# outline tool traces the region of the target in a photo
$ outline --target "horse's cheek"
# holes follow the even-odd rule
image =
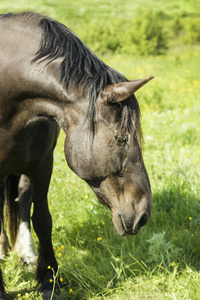
[[[64,147],[65,157],[68,165],[72,171],[76,173],[76,164],[75,153],[74,153],[72,145],[70,143],[66,137]]]
[[[108,142],[106,143],[99,142],[99,139],[95,139],[93,142],[89,143],[87,138],[84,139],[84,134],[82,137],[76,136],[73,131],[73,134],[68,134],[65,141],[65,155],[68,165],[74,173],[75,173],[81,178],[87,180],[92,180],[95,178],[104,178],[119,171],[121,168],[121,158],[119,154],[110,144],[108,148]]]
[[[92,176],[91,168],[91,163],[89,155],[90,156],[86,148],[84,143],[78,142],[68,136],[65,141],[65,157],[68,164],[68,165],[73,172],[81,178],[83,179],[87,179],[91,177]]]

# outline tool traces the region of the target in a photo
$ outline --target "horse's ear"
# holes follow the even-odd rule
[[[151,76],[144,79],[134,80],[132,80],[127,82],[123,82],[118,84],[108,85],[101,94],[101,97],[102,101],[107,102],[111,102],[113,103],[120,102],[125,100],[129,97],[136,91],[141,87],[155,77],[153,76]]]

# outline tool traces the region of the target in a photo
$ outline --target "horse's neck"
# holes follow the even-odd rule
[[[23,26],[18,24],[17,21],[11,18],[6,21],[0,21],[0,29],[2,29],[2,36],[0,36],[0,74],[2,74],[0,82],[0,126],[8,123],[9,131],[12,126],[16,131],[19,124],[27,124],[32,122],[36,122],[41,119],[55,120],[64,130],[66,115],[72,111],[70,104],[74,107],[78,101],[82,99],[81,95],[83,91],[74,87],[70,84],[67,90],[61,80],[60,66],[63,58],[59,58],[47,64],[47,60],[32,62],[40,44],[41,36],[41,29],[33,30],[32,26],[28,26],[23,30]],[[15,39],[10,38],[10,28],[14,28]],[[9,24],[11,26],[7,26],[3,23]],[[5,116],[9,114],[11,118]],[[70,106],[70,111],[67,110]],[[13,26],[17,24],[19,26]]]
[[[0,84],[0,109],[2,104],[6,113],[0,113],[0,126],[3,121],[3,124],[8,123],[9,129],[13,128],[13,130],[17,132],[22,124],[26,125],[39,122],[41,120],[47,120],[56,121],[66,132],[67,116],[69,119],[71,114],[76,115],[77,108],[85,102],[82,96],[82,91],[81,86],[77,88],[70,84],[67,90],[60,79],[60,59],[47,64],[46,62],[39,62],[33,63],[26,56],[21,64],[17,57],[14,68],[10,61],[8,64],[6,73],[9,80],[7,83],[5,78]],[[5,119],[8,112],[13,118]],[[77,110],[79,111],[83,111],[82,107]],[[0,68],[1,71],[2,66]]]
[[[26,86],[28,86],[28,92],[32,95],[31,99],[26,98],[25,102],[30,111],[32,111],[28,123],[37,122],[42,119],[55,120],[59,125],[62,128],[66,131],[66,118],[74,111],[76,111],[76,106],[79,106],[79,102],[81,103],[86,101],[83,100],[81,86],[80,88],[74,87],[71,83],[67,90],[64,85],[60,79],[60,60],[51,63],[47,65],[45,62],[39,63],[35,63],[31,65],[28,71],[23,74]],[[24,85],[21,89],[27,89]]]

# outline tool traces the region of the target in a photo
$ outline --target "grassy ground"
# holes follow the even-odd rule
[[[151,181],[153,196],[152,218],[136,237],[119,237],[114,229],[109,211],[98,203],[94,195],[87,185],[68,169],[63,153],[64,133],[61,132],[55,154],[55,165],[49,193],[49,205],[53,219],[53,243],[60,268],[59,271],[67,287],[62,293],[62,299],[118,299],[122,300],[167,299],[196,299],[200,299],[199,287],[200,283],[200,203],[199,199],[200,183],[200,101],[199,45],[191,46],[178,43],[168,50],[165,55],[144,57],[119,54],[99,54],[105,62],[123,73],[130,79],[146,77],[153,74],[156,78],[136,94],[141,107],[144,139],[144,159]],[[134,8],[132,0],[110,2],[105,0],[97,1],[74,1],[67,4],[63,1],[38,0],[32,1],[13,1],[1,1],[0,6],[1,11],[32,9],[38,10],[67,24],[68,19],[72,27],[81,32],[80,23],[86,22],[92,18],[114,18],[119,14],[128,18],[137,8],[153,6],[154,10],[166,10],[172,14],[177,14],[181,9],[190,13],[199,11],[199,1],[134,1]],[[11,253],[3,263],[4,275],[10,299],[42,299],[35,289],[34,272],[29,272],[25,266],[19,267],[17,255]],[[36,246],[38,240],[33,233]]]

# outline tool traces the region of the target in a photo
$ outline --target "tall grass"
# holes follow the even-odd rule
[[[141,108],[144,139],[144,158],[152,186],[153,200],[152,215],[150,220],[137,236],[120,237],[116,233],[111,220],[110,211],[99,204],[87,184],[70,171],[65,161],[63,148],[65,135],[61,132],[55,154],[54,169],[49,194],[49,206],[53,219],[53,231],[52,236],[54,248],[60,267],[60,275],[66,285],[61,291],[62,299],[168,299],[200,299],[199,291],[200,279],[199,271],[200,267],[200,203],[199,199],[200,185],[200,104],[199,100],[200,90],[200,80],[199,63],[200,59],[198,38],[193,39],[193,43],[186,41],[186,37],[192,35],[192,30],[183,31],[196,20],[199,25],[199,15],[190,13],[199,12],[198,1],[135,1],[133,6],[133,1],[114,1],[116,5],[111,5],[107,0],[74,2],[34,0],[36,1],[10,1],[0,3],[3,12],[10,10],[14,4],[14,10],[35,9],[51,16],[71,26],[85,41],[89,41],[90,45],[105,62],[126,75],[130,79],[146,77],[154,73],[155,79],[136,93]],[[150,3],[154,16],[164,16],[161,28],[168,45],[157,55],[128,52],[128,46],[124,43],[125,52],[114,49],[100,48],[96,46],[98,36],[91,38],[90,31],[99,33],[98,22],[102,25],[105,19],[104,33],[109,23],[112,40],[124,38],[122,34],[116,37],[115,32],[118,22],[133,20],[139,20],[138,11],[142,11],[142,16],[149,10]],[[11,253],[6,259],[3,265],[5,279],[10,299],[42,299],[35,289],[34,272],[29,272],[26,266],[22,266],[18,269],[18,257]],[[34,241],[37,247],[37,238],[33,232]],[[86,27],[88,34],[84,33]],[[184,20],[188,21],[183,26]],[[119,21],[115,19],[119,15]],[[134,32],[134,27],[130,29]]]

